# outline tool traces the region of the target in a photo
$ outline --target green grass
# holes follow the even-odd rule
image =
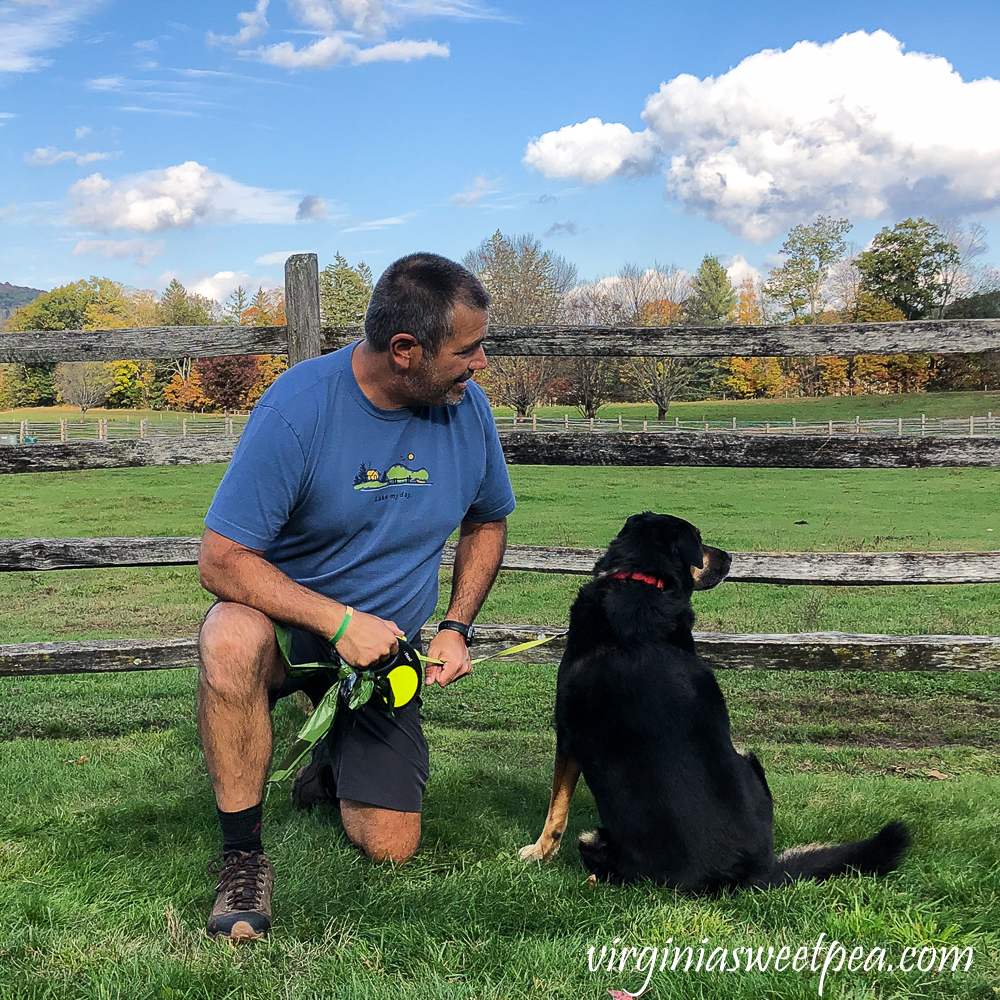
[[[755,400],[705,400],[670,403],[667,419],[729,421],[734,417],[741,421],[790,421],[793,417],[802,422],[815,422],[831,420],[876,419],[918,417],[923,413],[928,417],[955,418],[1000,413],[1000,391],[956,391],[952,392],[909,393],[886,395],[826,397],[801,397]],[[656,406],[644,403],[608,403],[599,410],[599,418],[614,419],[620,414],[627,419],[656,419]],[[538,407],[538,415],[561,418],[567,413],[573,418],[580,414],[571,407],[563,406]],[[498,415],[511,416],[512,409],[499,407],[494,409]]]
[[[778,846],[866,834],[891,817],[905,818],[915,832],[915,849],[901,870],[886,880],[852,879],[710,900],[688,900],[650,886],[589,888],[571,843],[550,866],[525,868],[514,857],[540,830],[551,778],[555,668],[485,663],[455,687],[428,693],[424,711],[431,754],[423,846],[414,862],[400,869],[374,867],[357,856],[330,813],[295,814],[282,793],[266,805],[266,840],[279,874],[273,939],[241,950],[206,939],[202,930],[214,884],[202,866],[219,850],[215,812],[196,737],[192,672],[0,679],[0,999],[83,1000],[166,998],[557,998],[606,997],[608,989],[640,989],[645,973],[587,969],[590,946],[683,947],[812,946],[821,934],[864,949],[884,947],[892,964],[904,947],[928,944],[975,948],[971,972],[832,971],[822,995],[839,1000],[993,998],[1000,968],[1000,866],[994,849],[1000,821],[1000,676],[721,672],[737,740],[759,752],[775,795]],[[511,543],[603,546],[628,514],[647,507],[695,519],[708,540],[735,550],[996,549],[998,470],[867,472],[751,470],[513,468],[519,510],[511,518]],[[194,535],[223,469],[217,466],[0,477],[0,534],[10,536]],[[209,601],[192,567],[2,574],[5,641],[192,634]],[[695,598],[700,628],[738,631],[842,630],[995,633],[999,587],[827,588],[726,585]],[[731,974],[666,971],[652,978],[653,998],[816,998],[820,975],[790,971]],[[485,608],[485,620],[563,623],[580,578],[504,573]],[[567,840],[598,821],[585,788],[574,805]],[[302,717],[289,702],[274,714],[278,745],[287,746]]]

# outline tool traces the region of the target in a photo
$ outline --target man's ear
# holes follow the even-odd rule
[[[419,363],[423,352],[415,337],[408,333],[397,333],[391,338],[388,350],[390,359],[393,365],[405,371]]]

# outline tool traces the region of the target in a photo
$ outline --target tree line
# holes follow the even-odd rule
[[[735,287],[717,256],[706,254],[693,276],[672,264],[625,264],[613,275],[581,283],[574,266],[530,235],[506,235],[498,231],[464,256],[463,263],[480,276],[490,293],[492,322],[522,326],[552,324],[639,327],[833,323],[1000,317],[1000,272],[977,263],[988,249],[982,225],[909,218],[882,230],[865,250],[847,243],[850,221],[821,216],[791,229],[781,247],[782,261],[764,278],[746,277]],[[1000,380],[1000,352],[981,355],[857,355],[852,357],[722,358],[492,357],[480,380],[494,405],[508,407],[524,418],[542,403],[565,405],[593,417],[606,402],[652,401],[662,419],[672,401],[686,399],[861,394],[996,386]],[[283,355],[0,365],[0,407],[45,406],[61,402],[87,409],[95,406],[218,411],[250,408],[288,364]],[[188,290],[175,278],[161,295],[94,277],[53,289],[13,312],[5,327],[12,331],[224,324],[268,326],[285,324],[283,291],[259,289],[252,296],[241,286],[221,305]],[[360,326],[373,290],[373,274],[363,262],[353,265],[340,253],[320,273],[320,307],[324,326]]]

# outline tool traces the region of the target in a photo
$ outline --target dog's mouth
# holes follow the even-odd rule
[[[701,567],[692,566],[692,572],[695,590],[706,590],[715,587],[725,579],[731,567],[732,557],[728,552],[711,546],[703,545],[703,563]]]

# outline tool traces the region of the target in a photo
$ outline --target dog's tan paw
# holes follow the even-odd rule
[[[546,861],[552,858],[558,850],[559,842],[555,841],[546,848],[540,837],[539,841],[524,847],[520,850],[518,855],[520,859],[525,862],[535,861],[540,862]]]

